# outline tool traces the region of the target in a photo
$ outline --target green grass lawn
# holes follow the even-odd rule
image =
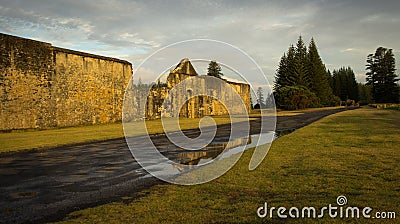
[[[101,125],[85,126],[62,128],[43,130],[29,130],[13,131],[9,133],[0,133],[0,153],[5,152],[28,150],[37,148],[50,147],[61,145],[83,142],[88,142],[98,140],[103,140],[123,137],[122,123],[113,123],[115,124]]]
[[[7,133],[0,133],[0,153],[7,152],[11,152],[35,149],[40,148],[48,148],[63,145],[78,143],[104,140],[124,137],[123,127],[121,123],[115,123],[113,124],[106,124],[82,126],[74,127],[58,128],[43,130],[18,130]],[[151,120],[146,122],[148,134],[156,134],[164,132],[160,119],[156,120]],[[180,118],[180,126],[182,130],[189,129],[198,128],[200,119],[198,118],[193,119],[189,118]],[[135,135],[145,134],[146,132],[142,125],[138,122],[132,124],[129,133]],[[229,123],[231,122],[228,116],[213,116],[214,120],[217,125]],[[290,116],[307,111],[305,110],[300,110],[298,111],[282,111],[277,113],[277,116]],[[250,120],[259,117],[260,111],[254,110],[250,115]],[[307,110],[322,110],[331,109],[333,108],[315,108]],[[272,110],[270,113],[265,112],[264,115],[275,115]],[[243,119],[239,119],[238,121],[243,121]]]
[[[396,110],[400,111],[400,105],[396,105],[398,106],[392,106],[385,109]]]
[[[25,130],[13,131],[9,133],[0,133],[0,153],[5,152],[28,150],[37,148],[50,147],[69,144],[86,142],[120,138],[124,137],[124,135],[122,123],[116,123],[112,124],[108,124],[85,126],[58,128],[43,130]],[[160,119],[156,120],[151,120],[146,122],[148,134],[152,134],[163,133],[163,127]],[[189,129],[198,128],[199,124],[200,118],[196,118],[192,119],[188,118],[180,118],[180,126],[182,130]],[[130,130],[130,134],[135,135],[146,134],[146,128],[134,128],[137,127],[141,127],[142,122],[133,122],[130,126],[134,130]],[[217,125],[230,123],[230,118],[227,116],[218,116],[213,118]],[[239,119],[235,121],[243,121]]]
[[[335,206],[338,195],[345,195],[348,200],[348,206],[373,207],[372,215],[377,211],[395,211],[397,216],[400,216],[400,112],[389,110],[379,110],[371,108],[347,111],[329,116],[274,141],[266,158],[256,170],[249,171],[248,166],[253,150],[247,151],[233,168],[220,178],[205,184],[190,186],[182,186],[165,184],[152,187],[139,193],[140,197],[127,203],[119,202],[112,203],[71,213],[63,223],[229,223],[233,222],[252,223],[282,223],[288,221],[299,223],[315,222],[342,223],[346,222],[355,223],[398,223],[400,217],[393,220],[329,218],[326,212],[324,220],[267,218],[261,219],[256,216],[257,208],[267,202],[269,206],[289,208],[293,206],[299,207],[312,206],[318,209],[331,204]]]

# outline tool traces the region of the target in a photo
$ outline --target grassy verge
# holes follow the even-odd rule
[[[346,108],[343,106],[337,106],[333,107],[329,107],[315,108],[310,108],[295,110],[280,110],[279,108],[275,114],[277,116],[294,116],[308,112],[312,112],[330,110],[342,108]],[[260,109],[254,109],[256,110],[252,110],[252,112],[250,115],[250,117],[257,117],[261,116],[261,114]],[[263,111],[263,116],[270,114],[274,114],[273,111],[272,111],[268,109],[262,109]]]
[[[102,125],[85,126],[62,128],[43,130],[13,131],[10,133],[0,133],[0,153],[5,152],[19,151],[45,147],[51,147],[61,145],[99,140],[103,140],[122,137],[123,133],[122,125],[119,122],[114,124]]]
[[[124,137],[122,123],[115,123],[113,124],[109,124],[86,126],[59,128],[43,130],[27,130],[13,131],[9,133],[0,133],[0,152],[6,152],[27,150],[36,148],[51,147],[62,145],[85,142],[104,140]],[[156,120],[151,120],[146,122],[148,134],[154,134],[163,133],[163,127],[160,119]],[[182,130],[189,129],[198,128],[200,119],[180,118],[179,124]],[[133,128],[128,133],[135,135],[146,134],[146,128],[134,128],[137,127],[142,127],[142,122],[133,122],[128,126]],[[217,125],[230,123],[230,118],[226,116],[214,117],[215,122]]]
[[[400,105],[396,105],[398,106],[392,106],[384,109],[395,110],[400,111]]]
[[[0,153],[5,152],[10,152],[28,150],[38,148],[59,146],[69,144],[104,140],[124,137],[123,127],[121,123],[115,123],[113,124],[109,124],[85,126],[61,128],[50,129],[46,130],[29,130],[13,131],[10,133],[0,133]],[[164,131],[160,120],[151,120],[146,122],[148,134],[154,134],[163,133]],[[182,130],[189,129],[198,128],[200,119],[180,118],[180,126]],[[146,134],[145,129],[140,122],[135,122],[130,125],[129,133],[135,135]],[[315,108],[296,111],[282,111],[277,113],[278,116],[291,116],[308,111],[324,110],[333,108]],[[214,119],[217,125],[230,123],[231,122],[228,116],[215,116]],[[252,120],[261,115],[259,110],[249,114]]]
[[[389,223],[398,223],[399,218],[391,220],[331,218],[325,213],[325,219],[283,219],[258,218],[256,214],[257,208],[268,202],[269,206],[299,207],[312,206],[318,209],[331,204],[337,207],[336,198],[340,195],[345,195],[348,200],[348,206],[373,207],[372,216],[377,211],[395,211],[398,217],[400,213],[399,207],[400,189],[399,175],[400,165],[400,123],[398,111],[364,108],[332,115],[274,141],[266,158],[255,171],[247,171],[252,151],[247,151],[235,166],[223,176],[209,183],[193,186],[161,185],[153,187],[140,193],[144,196],[127,203],[112,203],[71,213],[63,223],[227,223],[234,222],[257,223],[265,222],[278,223],[289,221],[300,223],[315,222],[341,223],[345,222],[356,223],[375,223],[379,221],[385,221]]]
[[[400,104],[390,103],[381,103],[379,104],[370,104],[368,105],[374,108],[381,109],[383,109],[399,110],[400,110]]]

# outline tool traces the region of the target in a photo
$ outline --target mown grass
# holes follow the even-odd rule
[[[398,223],[399,218],[390,220],[338,218],[334,219],[325,214],[325,219],[300,219],[258,218],[256,214],[257,208],[267,202],[269,206],[299,207],[310,206],[319,208],[330,205],[336,206],[336,198],[340,195],[345,195],[348,200],[348,205],[362,208],[368,206],[373,208],[372,215],[377,211],[395,211],[399,217],[400,193],[400,154],[399,150],[400,140],[400,113],[397,111],[364,108],[357,110],[347,111],[329,116],[274,141],[266,158],[256,170],[249,171],[248,166],[253,150],[246,151],[237,164],[223,176],[208,183],[194,186],[158,185],[140,192],[141,197],[128,203],[116,202],[71,213],[62,223],[238,223],[283,223],[288,221],[298,223],[312,223],[316,222],[333,223],[375,223],[383,221],[387,223]]]
[[[124,133],[122,123],[115,123],[113,124],[108,124],[92,125],[73,127],[59,128],[40,130],[15,130],[8,133],[0,133],[0,153],[21,151],[42,148],[49,148],[57,146],[72,144],[120,138],[124,137]],[[130,135],[137,135],[146,134],[146,128],[149,134],[156,134],[163,133],[164,131],[160,118],[157,120],[146,121],[146,127],[145,129],[141,122],[133,122],[128,130]],[[180,126],[182,130],[189,129],[198,128],[200,119],[180,118]],[[281,111],[277,113],[277,116],[294,116],[305,111],[311,111],[331,109],[333,108],[314,108],[295,111]],[[217,125],[230,123],[231,121],[228,116],[214,116],[213,118]],[[255,110],[249,115],[250,119],[255,119],[261,115],[260,110]],[[275,115],[275,111],[270,111],[268,112],[263,112],[263,115]],[[235,121],[243,121],[242,119],[238,119]]]
[[[328,107],[314,108],[310,108],[295,110],[283,110],[279,109],[275,112],[274,110],[268,109],[258,109],[252,110],[252,113],[248,116],[252,117],[256,117],[268,115],[285,116],[294,116],[306,113],[307,112],[312,112],[330,110],[342,108],[346,108],[343,106],[336,106],[334,107]],[[263,113],[260,112],[262,111]]]
[[[101,125],[85,126],[62,128],[43,130],[25,130],[13,131],[9,133],[0,133],[0,153],[7,152],[11,152],[34,149],[36,148],[51,147],[68,144],[83,142],[88,142],[98,140],[103,140],[122,137],[123,135],[122,123],[115,123],[113,124]]]
[[[122,123],[116,123],[112,124],[108,124],[85,126],[58,128],[43,130],[25,130],[13,131],[9,133],[0,133],[0,153],[5,152],[11,152],[27,150],[38,148],[51,147],[70,144],[120,138],[124,137],[123,127]],[[147,128],[147,132],[150,134],[154,134],[163,133],[163,127],[160,119],[156,120],[151,120],[146,122]],[[198,128],[200,119],[181,118],[179,123],[182,130],[189,129]],[[133,136],[135,135],[146,134],[146,128],[141,128],[143,122],[133,122],[130,126],[131,127],[129,134]],[[215,122],[217,125],[230,123],[229,117],[220,116],[222,117],[214,117]]]
[[[398,106],[392,106],[384,109],[395,110],[400,111],[400,105],[396,105]]]

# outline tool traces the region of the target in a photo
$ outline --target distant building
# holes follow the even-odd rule
[[[163,116],[173,116],[173,114],[179,114],[180,117],[197,118],[209,115],[223,115],[228,114],[227,108],[216,99],[219,97],[223,99],[222,101],[229,103],[235,104],[239,103],[233,101],[234,97],[229,91],[225,91],[226,86],[213,82],[205,76],[199,76],[192,65],[189,59],[185,58],[177,65],[175,69],[171,70],[167,78],[166,86],[159,87],[157,86],[152,88],[149,93],[147,100],[146,111],[145,117],[148,119],[160,118],[163,111]],[[245,108],[249,112],[251,107],[250,96],[250,85],[245,83],[233,82],[222,79],[225,83],[230,85],[240,96]],[[168,97],[170,90],[183,81],[192,77],[198,77],[195,79],[191,79],[187,80],[191,87],[180,87],[180,93],[170,97],[171,102],[164,102]],[[231,105],[231,110],[235,113],[243,113],[237,105]],[[201,92],[208,93],[204,96],[193,96],[194,92]],[[175,113],[169,114],[165,111],[175,111]],[[163,106],[163,105],[167,107],[172,107],[167,110]],[[179,104],[184,106],[178,108]],[[196,90],[192,88],[196,86]]]

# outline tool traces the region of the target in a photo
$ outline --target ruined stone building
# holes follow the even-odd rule
[[[48,43],[18,37],[0,33],[0,130],[59,127],[113,122],[121,120],[123,96],[126,87],[132,75],[132,66],[129,62],[113,58],[96,55],[55,47]]]
[[[163,111],[166,117],[174,115],[165,112],[166,108],[163,107],[163,102],[166,107],[177,107],[167,111],[180,110],[175,112],[181,117],[194,118],[212,115],[223,115],[228,114],[227,109],[220,101],[215,99],[219,97],[229,105],[229,103],[235,104],[239,103],[232,101],[233,97],[229,92],[225,91],[224,86],[219,83],[215,83],[211,80],[207,79],[207,75],[199,76],[189,60],[190,59],[182,59],[175,69],[172,69],[167,77],[166,86],[153,88],[149,92],[146,109],[146,118],[149,119],[160,118]],[[251,107],[250,100],[250,85],[245,83],[232,82],[222,79],[225,83],[230,85],[240,96],[247,111],[249,112]],[[167,98],[169,91],[181,82],[188,79],[186,85],[191,87],[180,87],[179,94],[175,93],[169,100],[174,102],[164,102]],[[232,112],[243,113],[237,105],[230,105]],[[199,91],[207,94],[207,95],[191,97],[194,93]],[[197,77],[197,79],[189,79],[192,77]],[[184,105],[181,107],[178,105]]]

